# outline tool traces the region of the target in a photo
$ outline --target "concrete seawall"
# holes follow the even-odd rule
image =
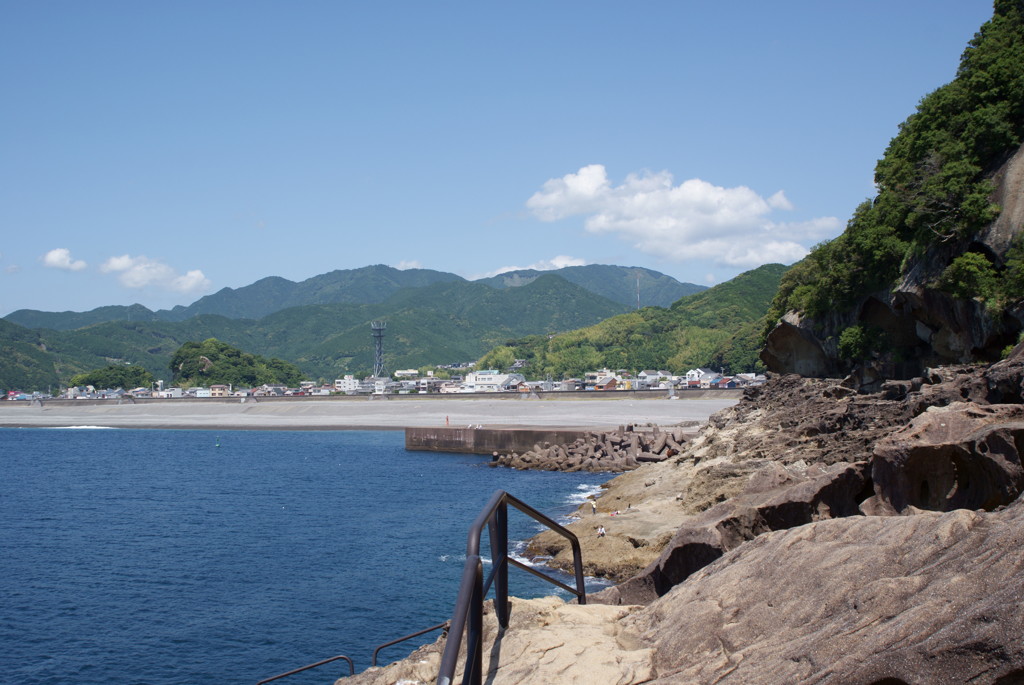
[[[443,427],[408,427],[405,431],[405,448],[410,450],[482,454],[507,454],[513,452],[522,453],[533,448],[535,444],[547,442],[561,444],[570,443],[592,431],[577,429],[512,428],[465,428]]]

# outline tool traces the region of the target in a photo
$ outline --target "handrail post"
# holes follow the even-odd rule
[[[494,578],[494,605],[496,617],[501,628],[508,628],[509,616],[508,589],[508,565],[507,561],[508,539],[508,508],[504,497],[488,523]]]
[[[576,602],[580,605],[586,605],[587,601],[585,587],[585,580],[582,559],[582,554],[578,540],[574,539],[570,541],[573,551],[575,580],[578,593]]]
[[[477,557],[475,577],[469,610],[469,618],[467,628],[467,660],[463,682],[472,685],[481,685],[482,679],[483,625],[483,580],[482,561]]]

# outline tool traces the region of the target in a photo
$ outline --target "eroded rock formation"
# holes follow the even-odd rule
[[[1024,472],[1020,456],[1024,441],[1024,349],[1022,345],[1008,359],[991,366],[936,367],[918,378],[884,383],[876,394],[856,393],[847,382],[783,376],[747,393],[739,404],[721,412],[673,458],[645,464],[612,480],[594,504],[586,503],[571,526],[581,539],[586,572],[615,578],[621,584],[591,597],[585,608],[550,599],[513,603],[513,626],[501,636],[491,624],[485,649],[486,678],[492,683],[610,682],[625,683],[721,682],[749,684],[791,682],[874,684],[1024,683],[1024,626],[1019,595],[1024,584]],[[359,676],[356,683],[430,682],[435,676],[443,639],[396,665]],[[557,567],[570,561],[560,539],[543,533],[532,540],[531,549]]]

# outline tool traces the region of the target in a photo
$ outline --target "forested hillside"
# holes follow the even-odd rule
[[[771,330],[765,357],[771,368],[817,375],[843,373],[856,364],[870,362],[886,375],[916,374],[926,364],[996,358],[1005,346],[1015,342],[1024,322],[1018,306],[1024,296],[1024,253],[1021,243],[1019,148],[1024,137],[1024,1],[997,0],[993,19],[981,27],[964,52],[954,81],[923,97],[916,111],[902,125],[875,169],[877,196],[859,205],[842,236],[819,246],[785,275],[769,316],[771,327],[787,312],[793,313],[784,324]]]
[[[423,288],[440,283],[466,283],[466,279],[455,274],[425,269],[397,269],[382,264],[354,269],[337,270],[297,282],[278,277],[267,277],[241,288],[224,288],[187,306],[177,306],[170,310],[152,311],[141,305],[100,307],[86,312],[49,312],[25,309],[14,311],[4,318],[27,328],[45,328],[55,330],[73,330],[94,324],[117,321],[184,321],[199,315],[217,315],[235,319],[258,319],[279,311],[305,305],[334,304],[380,304],[400,290]],[[592,293],[631,308],[637,305],[637,284],[642,304],[667,306],[682,296],[703,290],[703,286],[681,283],[672,277],[648,269],[607,265],[588,265],[561,268],[549,271],[521,270],[475,281],[498,289],[524,286],[545,275],[558,276]]]
[[[347,373],[366,374],[373,367],[373,345],[368,322],[382,319],[388,323],[385,341],[386,363],[389,369],[474,360],[500,341],[533,333],[555,333],[588,325],[622,312],[626,308],[549,273],[522,287],[498,290],[482,284],[456,280],[397,291],[385,302],[374,304],[330,304],[293,307],[256,320],[232,319],[215,315],[200,315],[181,322],[149,321],[121,321],[101,323],[71,331],[31,330],[0,320],[0,349],[5,350],[0,387],[37,390],[66,383],[73,375],[121,362],[144,367],[158,378],[166,378],[171,357],[183,344],[213,338],[253,354],[279,358],[295,364],[312,379],[332,379]]]
[[[668,308],[649,307],[613,317],[593,326],[553,336],[534,336],[510,341],[489,351],[479,362],[479,367],[504,369],[517,359],[526,359],[529,377],[574,377],[602,367],[638,372],[645,369],[678,372],[699,366],[710,366],[734,373],[753,371],[758,365],[759,337],[767,309],[786,266],[770,264],[742,274],[730,281],[681,299]]]
[[[642,306],[656,306],[667,307],[680,298],[706,289],[706,287],[688,283],[682,283],[664,274],[640,267],[625,267],[596,264],[566,267],[548,272],[527,269],[512,271],[477,281],[497,288],[522,286],[545,274],[556,274],[592,292],[629,307]]]

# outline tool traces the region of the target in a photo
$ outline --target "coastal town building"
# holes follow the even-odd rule
[[[338,392],[353,393],[358,392],[361,383],[351,375],[346,375],[341,379],[336,379],[334,382],[334,390]]]

